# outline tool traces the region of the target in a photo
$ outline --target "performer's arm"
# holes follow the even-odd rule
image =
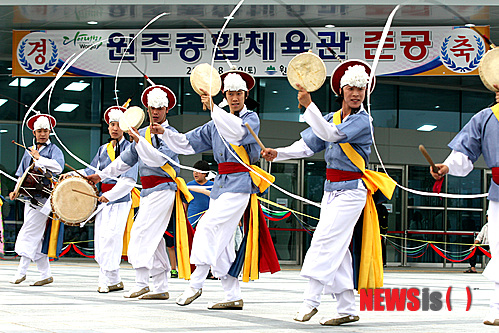
[[[433,177],[438,180],[448,174],[455,176],[466,177],[473,169],[473,164],[467,155],[464,154],[453,149],[451,153],[447,158],[442,164],[436,164],[438,171],[437,173],[433,172],[432,168],[430,166],[430,172]]]
[[[189,142],[185,134],[181,133],[177,133],[167,128],[166,128],[162,136],[163,140],[171,150],[177,154],[187,155],[196,154],[193,148]]]
[[[307,145],[302,138],[291,145],[287,147],[279,148],[276,149],[268,148],[262,151],[262,156],[268,161],[281,161],[290,159],[305,158],[314,155],[314,153]]]
[[[56,147],[52,152],[52,157],[50,158],[44,157],[38,154],[37,158],[34,157],[35,161],[35,167],[39,168],[43,168],[48,170],[55,174],[59,174],[63,171],[64,163],[64,157],[62,151]]]
[[[320,111],[315,103],[311,102],[307,108],[304,114],[304,119],[311,127],[314,133],[320,138],[325,141],[332,142],[338,142],[348,137],[339,130],[334,124],[330,123],[324,119]]]
[[[135,183],[135,179],[128,177],[120,177],[115,186],[110,190],[102,194],[102,196],[106,198],[109,201],[114,201],[120,199],[130,193],[134,187]]]
[[[140,137],[138,142],[136,145],[136,149],[142,161],[147,165],[151,167],[160,167],[164,165],[168,162],[167,158],[161,155],[159,151],[155,148],[144,138]]]
[[[443,163],[444,165],[448,166],[449,170],[448,174],[455,176],[463,177],[469,174],[473,169],[473,164],[469,158],[469,157],[462,153],[454,150],[451,153]]]
[[[274,161],[279,161],[291,159],[306,158],[314,155],[314,153],[307,145],[302,138],[291,145],[287,147],[277,148],[277,156]]]
[[[105,168],[101,171],[95,173],[100,177],[101,181],[102,180],[107,178],[116,177],[127,171],[132,168],[135,164],[136,162],[131,165],[128,164],[128,160],[126,163],[123,159],[123,156],[126,151],[125,149],[125,152],[124,152],[110,164]]]
[[[229,142],[233,144],[239,145],[248,133],[247,127],[246,129],[241,118],[225,111],[216,105],[213,105],[213,111],[211,112],[212,118],[216,125],[220,134]]]

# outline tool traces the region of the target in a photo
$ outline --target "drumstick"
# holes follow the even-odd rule
[[[87,177],[83,175],[78,171],[77,170],[66,163],[65,162],[65,166],[66,166],[71,169],[71,170],[75,172],[80,176],[84,178],[85,178]]]
[[[12,139],[12,143],[13,143],[25,149],[28,149],[26,147],[18,143],[13,140]]]
[[[263,151],[264,150],[266,149],[266,148],[256,134],[247,122],[245,125],[257,142]]]
[[[76,189],[72,189],[73,192],[75,192],[89,196],[95,198],[99,199],[99,196],[93,195],[95,194],[90,194]]]
[[[434,173],[438,173],[438,169],[434,163],[423,145],[419,145],[419,149],[420,151],[428,162],[432,168],[432,170]]]
[[[128,60],[128,64],[129,63],[140,73],[141,73],[150,85],[153,86],[155,85],[153,81],[141,70],[132,62]]]
[[[496,45],[486,36],[479,31],[477,29],[474,24],[466,24],[465,26],[472,29],[473,30],[479,34],[492,49],[496,47]]]
[[[152,115],[150,108],[150,106],[147,107],[149,118],[150,116],[150,126],[154,125],[153,124],[153,120]]]

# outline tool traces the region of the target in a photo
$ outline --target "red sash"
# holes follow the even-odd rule
[[[229,174],[243,172],[249,172],[249,170],[243,165],[237,162],[225,162],[223,163],[219,163],[218,166],[218,173],[221,174]]]
[[[101,189],[103,193],[107,192],[113,188],[116,184],[110,184],[102,183],[101,185]]]
[[[344,171],[342,170],[326,168],[326,177],[328,181],[333,182],[348,181],[350,180],[361,179],[364,173],[360,172]]]
[[[152,188],[160,184],[168,182],[174,182],[172,178],[165,177],[159,176],[142,176],[141,179],[142,187],[143,189],[147,189]]]
[[[495,183],[499,185],[499,167],[493,167],[492,170],[492,178]]]

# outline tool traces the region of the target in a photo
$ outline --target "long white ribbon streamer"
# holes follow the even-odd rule
[[[8,178],[14,181],[15,182],[16,182],[19,180],[9,174],[5,172],[2,170],[0,170],[0,174],[2,174]]]
[[[117,92],[118,92],[117,86],[119,74],[120,69],[125,56],[131,46],[137,37],[141,35],[145,29],[146,29],[153,23],[163,16],[168,15],[168,13],[164,12],[151,19],[139,32],[138,32],[130,42],[127,47],[123,53],[123,54],[118,65],[115,77],[115,83],[114,87],[115,99],[118,107],[119,105]],[[148,81],[151,85],[155,85],[149,79]]]
[[[281,192],[297,200],[299,200],[309,204],[320,208],[321,207],[320,203],[314,202],[308,199],[292,193],[274,184],[257,172],[253,170],[250,166],[246,165],[230,148],[228,144],[221,134],[215,122],[214,124],[220,137],[226,148],[237,161],[248,169],[248,171],[253,173],[272,186]],[[221,30],[218,35],[215,46],[214,45],[212,56],[211,65],[213,68],[217,48],[224,31],[230,20],[234,18],[234,15],[243,3],[245,0],[241,0],[235,7],[226,20]],[[212,81],[210,80],[210,86]],[[211,85],[210,90],[211,92]]]
[[[401,4],[403,5],[398,5],[393,9],[388,18],[384,27],[381,38],[376,51],[372,66],[368,87],[366,91],[367,95],[368,113],[372,118],[371,114],[370,93],[370,86],[376,71],[377,66],[379,62],[382,50],[394,17],[399,8],[405,4]],[[441,193],[437,193],[421,191],[416,190],[405,187],[399,184],[396,185],[404,191],[423,196],[428,196],[449,198],[458,199],[471,199],[487,197],[489,193],[467,195],[457,194]],[[382,159],[377,148],[374,135],[374,129],[371,121],[370,123],[371,137],[372,137],[373,145],[375,151],[378,159],[385,173],[389,175],[386,169]]]

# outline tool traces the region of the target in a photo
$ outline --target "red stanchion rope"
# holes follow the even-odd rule
[[[491,258],[491,253],[487,251],[483,248],[480,246],[481,247],[477,247],[489,258]]]
[[[463,259],[459,260],[456,260],[448,258],[444,253],[433,244],[430,243],[430,245],[434,250],[438,254],[442,257],[449,261],[454,262],[462,262],[468,259],[475,254],[476,250],[476,246],[470,253],[470,254]]]

